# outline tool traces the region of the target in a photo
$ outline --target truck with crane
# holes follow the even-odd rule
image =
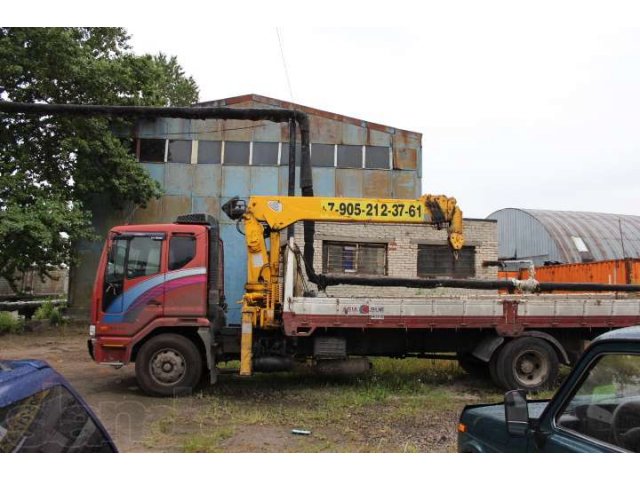
[[[524,294],[406,298],[319,296],[305,287],[310,280],[322,290],[326,285],[358,283],[426,287],[502,288],[544,290],[559,289],[558,284],[539,284],[533,280],[483,280],[364,278],[343,276],[329,277],[312,271],[313,245],[304,244],[304,255],[291,237],[285,242],[280,233],[299,221],[396,223],[418,223],[448,228],[448,241],[454,256],[464,245],[462,213],[453,197],[426,195],[416,200],[316,197],[254,196],[245,201],[236,197],[223,206],[224,213],[243,225],[247,251],[247,277],[240,325],[226,325],[223,278],[224,258],[217,220],[205,214],[183,215],[173,224],[115,226],[108,235],[94,286],[89,349],[95,361],[118,367],[135,361],[136,376],[142,389],[150,395],[168,395],[191,392],[205,373],[212,384],[223,372],[246,376],[258,372],[289,371],[299,362],[310,363],[323,372],[363,372],[369,368],[368,356],[443,358],[457,359],[465,370],[489,374],[500,387],[534,390],[553,385],[561,363],[569,364],[580,355],[587,341],[606,330],[640,323],[640,301],[617,293],[578,295],[528,295]],[[238,370],[219,369],[218,364],[239,359]],[[581,284],[562,284],[563,289],[581,290]],[[606,288],[633,291],[636,286],[607,286]]]
[[[226,324],[223,277],[224,253],[217,219],[205,214],[184,215],[171,224],[118,226],[109,232],[96,276],[92,298],[89,352],[97,362],[118,367],[135,361],[137,379],[144,392],[154,395],[170,395],[191,392],[205,372],[211,383],[230,370],[218,368],[223,361],[240,360],[239,375],[292,369],[297,362],[311,362],[325,371],[361,371],[369,367],[367,356],[446,358],[457,359],[462,367],[474,373],[488,374],[503,388],[541,389],[554,383],[560,363],[572,364],[590,340],[603,331],[640,323],[639,285],[610,285],[587,283],[541,283],[532,278],[487,280],[369,277],[317,274],[313,266],[315,221],[362,222],[408,222],[447,227],[454,256],[463,246],[462,214],[453,198],[426,195],[417,200],[314,197],[310,153],[310,121],[302,111],[276,108],[166,107],[37,104],[1,101],[0,112],[6,114],[133,118],[168,118],[264,121],[289,124],[289,177],[287,197],[250,197],[246,203],[237,198],[225,204],[224,213],[244,224],[248,261],[241,325]],[[329,285],[397,286],[423,288],[447,287],[488,290],[507,289],[508,295],[468,296],[431,296],[406,298],[314,296],[304,285],[313,282],[321,293]],[[304,231],[303,253],[290,238],[281,243],[280,231],[301,220]],[[300,197],[294,197],[298,130],[300,141]],[[565,291],[563,295],[539,295],[539,292]],[[573,296],[568,292],[589,292]]]

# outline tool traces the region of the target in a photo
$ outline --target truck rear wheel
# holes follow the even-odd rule
[[[495,366],[497,379],[507,390],[518,389],[523,389],[527,391],[536,391],[549,388],[554,384],[558,376],[559,364],[557,354],[551,345],[543,339],[532,337],[521,337],[510,341],[498,352]]]
[[[186,337],[175,334],[161,334],[152,338],[142,345],[138,353],[135,364],[136,377],[140,388],[149,395],[160,396],[186,395],[191,393],[198,384],[201,377],[203,360],[199,351],[195,344]]]

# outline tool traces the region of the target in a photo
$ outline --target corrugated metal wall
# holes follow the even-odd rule
[[[640,217],[636,216],[588,212],[533,210],[506,208],[493,213],[487,217],[498,221],[499,259],[532,259],[538,266],[547,261],[566,263],[575,263],[640,257]]]
[[[112,226],[125,223],[159,223],[172,222],[180,214],[205,211],[217,217],[221,223],[221,232],[225,245],[225,286],[229,307],[229,318],[232,323],[240,322],[240,306],[238,302],[243,294],[246,277],[246,255],[244,239],[236,230],[235,224],[222,213],[220,207],[233,196],[246,197],[253,195],[286,195],[288,178],[288,143],[289,134],[288,125],[265,122],[205,120],[160,119],[138,123],[137,137],[143,139],[191,140],[191,158],[183,159],[184,163],[170,163],[165,152],[164,162],[142,164],[161,185],[166,193],[162,198],[150,202],[148,207],[115,211],[97,200],[94,210],[94,224],[98,233],[104,236]],[[415,198],[421,194],[421,135],[297,106],[310,114],[312,150],[314,144],[353,145],[390,148],[389,169],[318,167],[313,167],[314,193],[319,196],[334,196]],[[255,165],[201,164],[198,157],[199,143],[205,141],[219,141],[222,146],[221,158],[228,142],[253,142],[250,147],[255,149],[255,142],[279,142],[280,165]],[[80,247],[82,262],[72,275],[71,299],[76,310],[87,309],[101,244],[84,242]],[[253,96],[245,101],[233,103],[232,107],[288,107],[281,102],[263,97]],[[296,168],[296,194],[299,195],[299,168]],[[211,106],[231,106],[222,101],[207,103]],[[167,152],[170,148],[165,140]]]

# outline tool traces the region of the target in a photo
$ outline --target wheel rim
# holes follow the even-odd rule
[[[186,363],[182,354],[174,349],[165,348],[155,353],[152,358],[150,364],[150,375],[159,383],[166,385],[173,385],[179,383],[184,377],[186,373]]]
[[[544,354],[536,350],[527,350],[520,353],[515,359],[513,365],[513,371],[515,378],[519,384],[528,387],[536,387],[542,384],[548,377],[550,369],[550,361]]]

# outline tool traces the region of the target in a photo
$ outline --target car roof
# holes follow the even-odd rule
[[[640,326],[632,326],[630,327],[622,328],[613,330],[605,333],[597,337],[593,342],[593,344],[598,343],[605,341],[640,341]]]
[[[0,407],[26,397],[42,390],[43,386],[52,386],[58,384],[64,383],[64,379],[44,361],[36,360],[2,360],[0,363]]]

